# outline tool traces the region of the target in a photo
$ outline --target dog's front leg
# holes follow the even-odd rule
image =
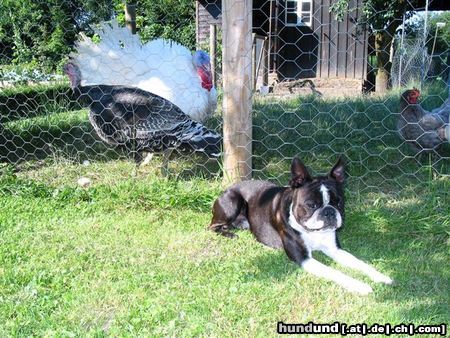
[[[304,270],[316,276],[333,281],[348,290],[348,291],[365,295],[370,293],[374,290],[367,284],[348,276],[343,273],[325,265],[311,257],[310,253],[306,251],[304,246],[300,244],[296,238],[285,231],[281,236],[286,253],[290,259],[302,266]]]
[[[303,261],[301,265],[306,271],[319,277],[327,279],[333,281],[344,288],[351,292],[358,293],[363,295],[367,295],[373,291],[371,287],[367,284],[363,282],[357,280],[339,271],[327,266],[311,257]]]
[[[392,279],[385,275],[381,273],[374,268],[368,264],[360,260],[348,252],[338,248],[331,250],[324,250],[323,252],[328,256],[337,262],[342,265],[362,272],[371,278],[373,281],[388,284],[392,284]]]

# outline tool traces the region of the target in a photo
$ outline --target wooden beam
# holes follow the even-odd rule
[[[212,80],[212,82],[215,88],[217,86],[216,79],[217,75],[216,74],[216,69],[217,49],[217,28],[216,30],[217,25],[215,24],[211,24],[210,27],[210,44],[209,48],[211,64]]]
[[[256,89],[256,85],[257,75],[256,70],[257,66],[256,61],[257,63],[256,50],[256,34],[254,33],[252,33],[252,57],[251,55],[252,61],[252,91],[254,92]]]
[[[125,16],[126,26],[131,30],[132,34],[136,34],[136,3],[126,2],[125,5]]]
[[[263,81],[262,85],[264,86],[268,86],[269,69],[268,48],[268,43],[269,39],[267,38],[265,38],[263,44],[262,49],[263,47],[263,57],[262,55],[263,61]]]
[[[223,43],[223,85],[224,97],[223,101],[224,161],[224,179],[225,183],[235,182],[251,178],[252,168],[252,90],[252,57],[252,0],[230,0],[222,2],[223,9],[222,13]]]

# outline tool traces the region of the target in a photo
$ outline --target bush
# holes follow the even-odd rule
[[[61,79],[63,77],[61,75],[49,74],[44,72],[40,70],[36,67],[35,62],[30,64],[24,64],[16,66],[0,66],[0,84],[6,82],[11,85],[25,85],[31,82],[37,83],[46,81],[57,80]]]

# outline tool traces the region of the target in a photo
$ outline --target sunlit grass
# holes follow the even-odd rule
[[[116,161],[102,164],[103,171],[96,164],[60,166],[56,180],[50,170],[32,169],[14,175],[4,167],[0,188],[0,320],[2,333],[16,335],[123,334],[240,336],[273,334],[277,321],[292,322],[401,323],[440,323],[448,320],[449,306],[448,292],[450,273],[446,267],[449,257],[449,180],[430,181],[419,197],[406,192],[395,198],[378,194],[367,199],[363,196],[348,199],[346,226],[341,236],[343,246],[395,279],[396,286],[376,285],[360,274],[344,269],[347,273],[371,283],[376,292],[366,298],[350,294],[333,284],[305,274],[281,252],[266,248],[256,242],[248,232],[239,232],[239,239],[231,240],[217,236],[206,229],[211,216],[210,207],[222,188],[220,180],[201,179],[177,180],[160,178],[146,170],[138,171],[133,178],[127,175],[127,162]],[[78,188],[76,182],[78,175],[90,176],[94,182],[89,189]],[[321,255],[317,255],[319,259],[336,266]]]

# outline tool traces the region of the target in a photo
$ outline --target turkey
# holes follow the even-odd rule
[[[400,104],[400,116],[397,122],[397,128],[402,138],[409,143],[411,147],[416,153],[427,152],[434,150],[438,150],[441,146],[449,140],[449,125],[450,101],[448,100],[440,107],[435,109],[431,112],[424,110],[417,101],[420,95],[420,91],[414,88],[406,91],[401,95]]]
[[[72,63],[78,66],[81,73],[81,85],[120,85],[140,88],[145,91],[161,96],[171,102],[196,121],[201,122],[214,113],[217,105],[217,93],[212,83],[210,60],[208,54],[202,51],[197,51],[193,54],[185,47],[173,41],[160,39],[154,40],[143,44],[137,35],[133,35],[126,27],[119,27],[115,20],[110,23],[104,23],[95,31],[101,41],[96,43],[82,33],[80,41],[76,45],[76,51],[70,55]]]
[[[221,136],[209,130],[199,122],[194,121],[171,102],[157,95],[138,88],[114,85],[95,85],[81,86],[81,72],[75,64],[67,63],[63,69],[65,74],[69,77],[72,88],[79,101],[86,104],[90,107],[89,119],[99,137],[105,142],[114,146],[124,146],[129,150],[134,149],[137,163],[142,161],[142,152],[160,152],[169,149],[187,150],[201,152],[211,157],[219,157],[221,150]]]

